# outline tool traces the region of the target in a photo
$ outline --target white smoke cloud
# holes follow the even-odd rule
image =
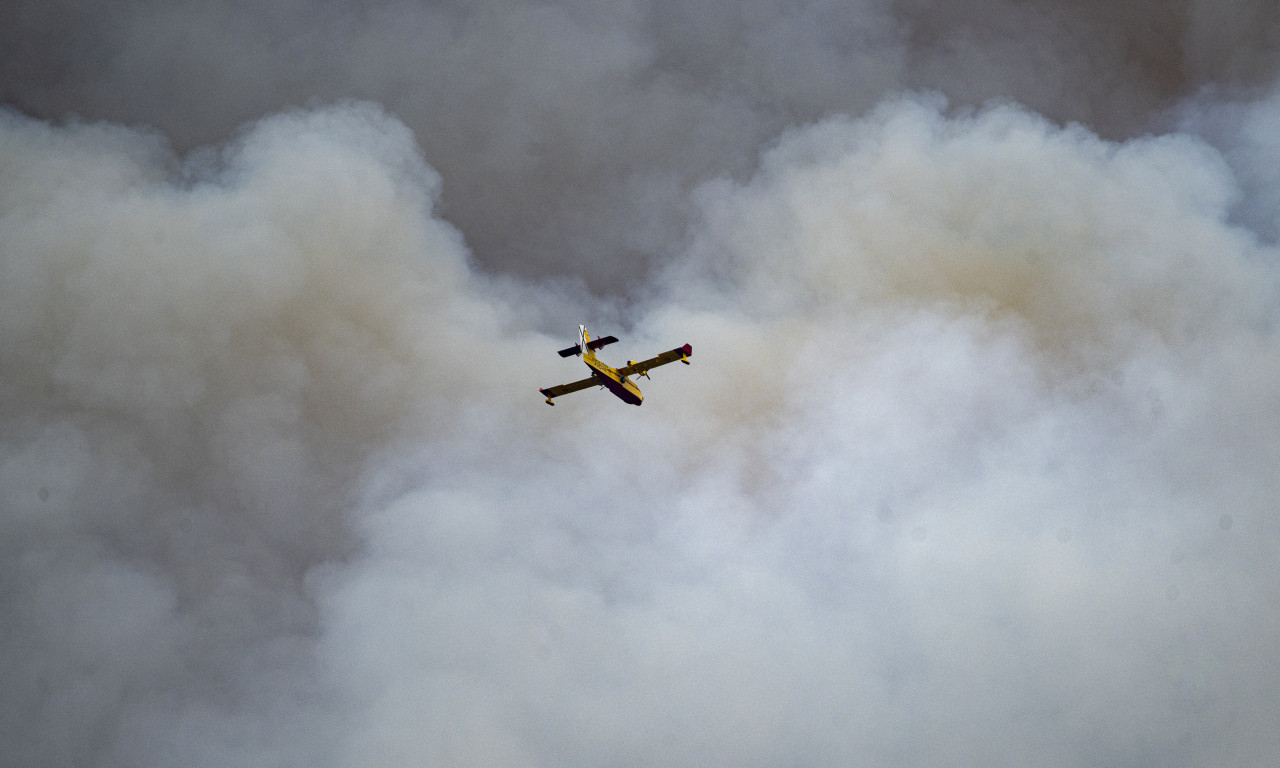
[[[1280,237],[1280,220],[1277,216],[1278,191],[1277,174],[1280,146],[1276,138],[1280,120],[1280,92],[1273,88],[1270,93],[1251,100],[1233,99],[1217,90],[1210,90],[1184,103],[1178,111],[1181,129],[1205,136],[1220,150],[1240,183],[1243,193],[1233,212],[1240,221],[1272,243]]]
[[[216,175],[190,179],[155,137],[93,124],[55,128],[10,114],[4,116],[3,200],[3,399],[4,616],[14,623],[6,634],[4,739],[11,764],[163,762],[167,746],[181,762],[279,763],[277,738],[303,727],[275,696],[304,697],[317,615],[304,584],[307,570],[355,551],[347,520],[357,477],[370,451],[428,427],[447,433],[460,418],[451,398],[489,388],[489,379],[455,363],[474,351],[475,338],[499,338],[497,313],[473,294],[466,253],[455,230],[429,215],[439,186],[404,126],[371,107],[354,106],[270,117],[220,153]],[[159,722],[192,739],[174,747]],[[299,737],[282,746],[314,753]]]
[[[783,133],[753,171],[698,186],[687,244],[628,304],[575,295],[569,286],[480,272],[439,202],[450,184],[426,164],[407,125],[366,103],[285,112],[247,125],[234,141],[180,157],[155,133],[82,122],[56,126],[7,112],[0,121],[0,689],[0,765],[460,765],[1089,764],[1256,765],[1273,761],[1280,597],[1274,581],[1277,375],[1274,249],[1238,221],[1267,179],[1241,176],[1251,143],[1221,151],[1187,133],[1108,142],[1081,125],[1060,127],[1016,105],[950,109],[940,97],[898,96],[860,117],[834,117]],[[655,370],[642,409],[587,390],[546,409],[534,389],[584,373],[555,355],[579,320],[625,337],[613,360],[692,342],[694,364]],[[563,339],[529,330],[564,325]]]
[[[990,99],[1013,99],[1059,122],[1080,121],[1108,138],[1125,138],[1165,126],[1165,110],[1209,86],[1235,93],[1269,85],[1280,71],[1274,30],[1280,27],[1280,6],[1266,0],[1201,0],[1173,5],[1165,0],[967,0],[942,4],[917,0],[757,0],[736,3],[582,2],[575,0],[369,0],[356,4],[326,0],[247,3],[236,0],[139,0],[111,9],[85,0],[12,0],[0,8],[0,101],[49,120],[71,115],[159,129],[182,151],[226,141],[240,125],[281,110],[351,98],[380,102],[412,128],[429,161],[447,179],[443,207],[485,268],[527,279],[571,275],[609,296],[641,290],[650,273],[678,257],[688,227],[686,193],[711,176],[748,174],[760,150],[787,128],[839,114],[860,115],[902,89],[936,89],[956,104],[977,106]]]
[[[323,657],[356,702],[346,762],[735,764],[930,763],[944,757],[999,764],[1256,762],[1267,758],[1277,680],[1265,663],[1276,636],[1275,591],[1263,575],[1274,548],[1271,388],[1256,373],[1274,365],[1266,249],[1226,220],[1234,189],[1224,162],[1185,135],[1110,144],[1006,106],[955,119],[927,101],[892,102],[866,120],[829,122],[786,138],[750,183],[708,186],[698,257],[719,267],[673,275],[681,299],[649,314],[636,334],[646,341],[684,333],[696,340],[695,367],[658,374],[643,412],[580,398],[530,420],[535,429],[495,428],[478,458],[425,446],[413,490],[363,507],[367,555],[320,578]]]

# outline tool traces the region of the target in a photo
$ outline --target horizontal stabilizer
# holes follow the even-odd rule
[[[620,341],[617,337],[611,335],[602,338],[590,340],[587,344],[587,349],[592,351],[597,350],[606,345]],[[580,354],[581,350],[578,344],[558,351],[558,354],[562,357],[567,357]]]

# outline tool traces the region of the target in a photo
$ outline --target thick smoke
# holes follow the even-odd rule
[[[838,113],[860,114],[900,88],[940,90],[958,104],[978,105],[991,98],[1016,100],[1060,122],[1079,121],[1114,139],[1162,127],[1166,108],[1208,86],[1233,91],[1268,86],[1280,65],[1280,6],[1266,1],[967,0],[951,4],[910,0],[760,0],[730,4],[647,2],[445,2],[313,0],[248,3],[231,0],[149,0],[109,5],[79,0],[13,0],[0,9],[0,99],[41,118],[60,119],[67,114],[158,128],[181,150],[222,142],[241,125],[277,110],[354,97],[382,103],[413,129],[432,166],[446,178],[443,207],[484,266],[529,278],[557,275],[583,279],[600,294],[643,292],[637,281],[676,257],[687,222],[684,194],[709,176],[748,174],[761,147],[786,128]]]
[[[1275,13],[1269,5],[1020,3],[972,2],[963,6],[750,4],[729,9],[623,6],[134,4],[119,13],[68,4],[10,6],[0,79],[13,110],[0,116],[0,765],[1020,765],[1269,765],[1278,758],[1280,587],[1276,581],[1280,381],[1276,271]],[[554,355],[580,323],[624,337],[611,361],[692,342],[694,364],[655,370],[641,409],[588,390],[545,408],[535,390],[585,372]]]

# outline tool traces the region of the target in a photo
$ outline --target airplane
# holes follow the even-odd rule
[[[648,370],[678,360],[687,365],[693,349],[689,343],[640,362],[628,361],[626,366],[615,369],[600,361],[595,353],[600,347],[619,341],[613,335],[592,339],[585,326],[579,325],[579,344],[557,351],[561,357],[580,356],[593,373],[587,378],[561,385],[540,389],[548,405],[554,406],[553,398],[598,385],[605,387],[624,402],[638,406],[642,404],[643,396],[638,387],[628,377],[634,374],[648,378]]]

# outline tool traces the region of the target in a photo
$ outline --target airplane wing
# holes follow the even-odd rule
[[[600,385],[600,381],[593,375],[584,379],[569,383],[542,389],[539,391],[550,401],[550,399],[591,387]]]
[[[662,353],[656,356],[640,362],[630,362],[625,366],[616,370],[620,376],[628,376],[635,373],[645,375],[650,369],[676,361],[688,363],[688,358],[692,353],[691,345],[685,344],[684,346]]]

